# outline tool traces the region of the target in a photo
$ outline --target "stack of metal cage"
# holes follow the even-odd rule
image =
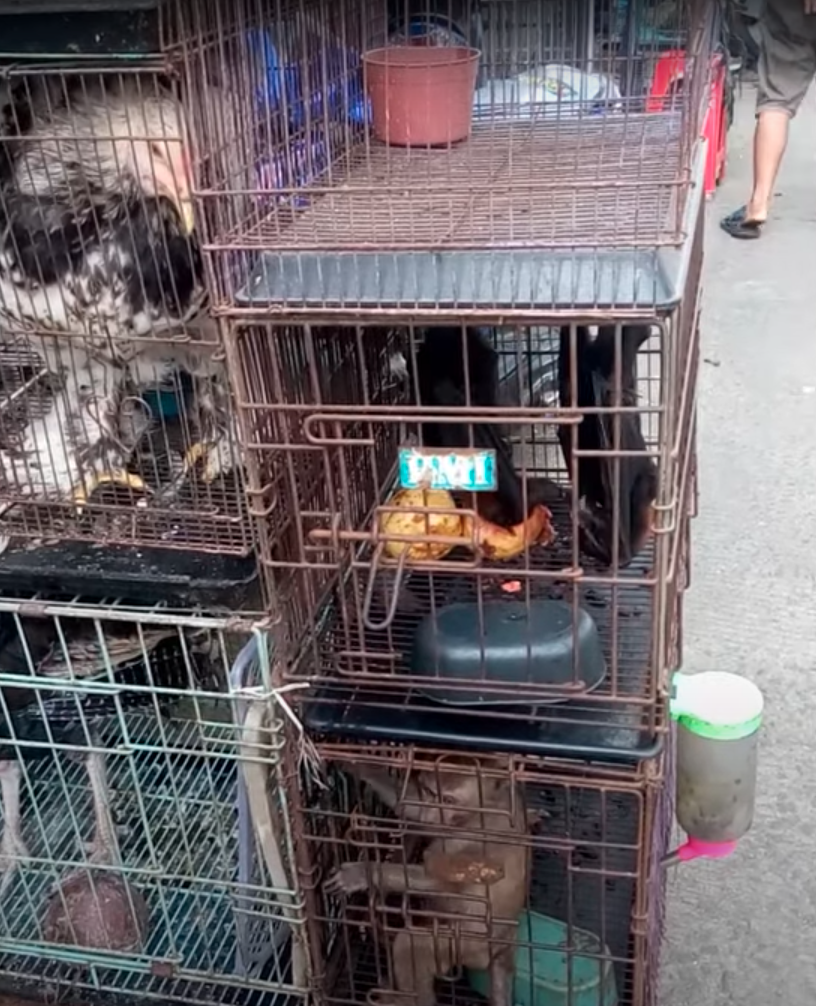
[[[295,864],[285,779],[282,714],[272,699],[269,639],[253,619],[134,607],[113,599],[52,598],[0,599],[4,735],[0,748],[4,826],[0,891],[0,982],[6,991],[86,996],[93,994],[168,1002],[219,1003],[240,995],[297,993],[308,981],[303,899]],[[14,804],[14,790],[23,795],[21,820]]]
[[[2,185],[38,110],[72,116],[92,89],[103,109],[114,90],[174,96],[195,214],[193,253],[198,313],[180,318],[178,290],[168,290],[168,323],[146,332],[106,331],[117,354],[113,453],[141,483],[104,480],[85,496],[53,491],[53,456],[79,467],[98,454],[57,447],[48,418],[80,426],[71,387],[97,428],[106,398],[70,375],[100,326],[55,339],[53,316],[4,320],[0,365],[0,530],[9,538],[0,560],[0,768],[5,836],[0,851],[0,977],[12,984],[165,1002],[383,1004],[567,1002],[577,1006],[654,1006],[663,918],[663,867],[673,810],[667,703],[669,675],[678,666],[695,486],[695,423],[703,230],[701,129],[714,27],[712,5],[694,0],[151,0],[89,32],[89,10],[62,20],[64,50],[47,60],[37,40],[4,61]],[[364,54],[405,42],[479,50],[471,137],[442,147],[389,146],[373,138]],[[516,878],[513,918],[503,917],[491,885]],[[123,906],[102,938],[87,920],[117,897]],[[650,85],[663,59],[683,68],[657,100]],[[165,126],[127,139],[162,157]],[[147,391],[145,375],[155,358],[173,363]],[[148,421],[131,444],[127,402]],[[91,138],[100,150],[121,138],[112,124]],[[68,896],[86,889],[84,918]]]
[[[176,12],[168,2],[47,2],[34,4],[0,3],[0,724],[0,990],[39,998],[200,1003],[297,1000],[311,984],[311,960],[290,815],[291,768],[284,758],[285,705],[274,690],[272,620],[261,599],[255,544],[218,320],[210,310],[198,227],[182,241],[178,233],[194,140],[186,123]],[[182,171],[172,186],[167,164]],[[185,307],[183,283],[196,293]]]
[[[178,10],[178,30],[196,135],[196,193],[213,308],[221,321],[265,583],[280,622],[279,682],[291,686],[299,722],[324,762],[322,780],[304,782],[294,797],[295,843],[313,958],[309,992],[321,1003],[428,1003],[428,960],[434,960],[435,998],[503,1004],[510,993],[467,972],[468,911],[440,902],[423,857],[451,842],[452,777],[472,780],[465,830],[484,812],[485,777],[526,810],[529,828],[515,838],[532,856],[524,919],[547,917],[548,937],[526,935],[522,917],[510,921],[518,977],[524,956],[570,1002],[654,1004],[663,904],[663,870],[672,807],[667,708],[668,678],[679,662],[694,483],[695,406],[702,238],[703,120],[717,11],[705,3],[354,0],[211,0]],[[394,146],[374,138],[366,87],[366,54],[405,42],[480,50],[471,136],[456,144]],[[535,627],[558,610],[564,618],[568,669],[547,677]],[[522,520],[502,509],[501,481],[509,460],[516,474]],[[458,877],[456,892],[493,910],[489,883],[470,885]],[[600,641],[600,670],[578,654],[583,632]],[[651,83],[665,58],[675,67],[671,86],[654,96]],[[215,76],[228,96],[224,105],[196,99]],[[405,953],[425,962],[406,973]],[[392,521],[407,506],[414,523]]]
[[[180,87],[173,10],[160,0],[93,5],[53,0],[40,5],[0,4],[3,33],[0,88],[0,492],[0,587],[16,591],[66,590],[94,595],[101,576],[106,590],[150,603],[169,600],[178,605],[239,603],[251,599],[257,580],[254,531],[246,503],[243,468],[218,322],[210,309],[198,228],[188,234],[168,208],[173,199],[191,212],[191,135]],[[213,103],[219,100],[217,80],[207,90]]]

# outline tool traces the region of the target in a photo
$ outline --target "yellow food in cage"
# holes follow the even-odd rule
[[[460,537],[465,545],[463,515],[458,511],[452,495],[445,490],[431,489],[401,489],[389,499],[387,505],[398,509],[381,513],[379,521],[380,534],[385,538],[385,551],[391,558],[398,558],[405,554],[408,559],[415,561],[438,561],[451,552],[455,544],[430,539],[437,537]],[[390,536],[412,536],[414,541],[396,540]]]

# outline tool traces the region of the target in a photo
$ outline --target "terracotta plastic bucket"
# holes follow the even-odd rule
[[[441,146],[467,139],[471,130],[474,94],[480,56],[479,50],[463,47],[411,46],[392,46],[367,52],[363,58],[367,93],[371,102],[372,130],[375,137],[389,144],[404,146]]]

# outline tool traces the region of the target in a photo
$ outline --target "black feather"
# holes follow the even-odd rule
[[[592,340],[587,327],[578,326],[575,334],[577,363],[573,388],[570,349],[570,330],[566,325],[560,331],[558,368],[559,386],[559,400],[561,408],[587,409],[596,405],[593,371]],[[602,502],[604,498],[604,485],[600,458],[582,458],[578,464],[578,479],[580,495],[594,502]],[[582,451],[599,450],[601,445],[601,432],[599,418],[596,414],[585,414],[578,428],[577,437],[577,448]],[[558,424],[558,437],[568,474],[571,479],[573,475],[572,455],[573,439],[572,426],[564,424]]]
[[[146,200],[128,207],[125,220],[120,219],[112,229],[113,242],[132,253],[133,265],[124,271],[130,306],[134,312],[143,310],[146,305],[182,316],[191,306],[193,295],[202,283],[202,263],[198,244],[183,232],[176,210],[167,202],[160,200]]]
[[[117,205],[93,199],[93,193],[70,203],[53,196],[35,196],[12,190],[5,194],[4,202],[9,224],[2,247],[11,268],[18,270],[25,279],[44,284],[56,283],[81,269],[88,256],[95,252],[107,252],[106,268],[97,275],[99,285],[119,278],[127,295],[127,305],[134,314],[148,307],[181,316],[189,309],[202,279],[202,263],[197,243],[184,234],[176,210],[165,200],[132,198]]]
[[[642,452],[642,456],[618,458],[617,482],[615,460],[610,457],[581,457],[578,462],[578,491],[586,504],[582,514],[581,545],[585,551],[606,564],[612,563],[614,539],[617,535],[620,565],[627,565],[643,546],[649,529],[651,507],[657,495],[657,472],[653,461],[645,454],[646,446],[638,414],[629,413],[618,416],[620,426],[619,445],[622,451]],[[567,327],[561,329],[559,353],[559,395],[562,408],[576,407],[580,410],[636,405],[636,364],[638,351],[651,334],[648,325],[627,325],[621,331],[621,379],[620,402],[616,402],[615,383],[616,330],[614,326],[602,326],[593,341],[586,328],[579,327],[576,332],[575,401],[573,397],[570,361],[570,333]],[[612,451],[615,445],[615,417],[584,412],[578,427],[577,444],[580,451]],[[559,440],[568,472],[572,477],[572,428],[563,424],[559,426]],[[614,501],[616,494],[619,501],[618,522],[614,527]]]
[[[479,409],[499,407],[499,378],[498,355],[475,328],[467,328],[463,339],[461,329],[454,327],[440,327],[428,330],[424,343],[416,354],[416,376],[421,406],[427,407],[464,408],[468,406]],[[474,447],[484,450],[495,450],[497,462],[497,502],[502,524],[518,524],[525,516],[522,484],[513,464],[512,449],[496,424],[448,423],[425,422],[420,426],[424,446],[451,450]],[[467,353],[467,368],[465,364],[465,349]]]
[[[57,283],[67,274],[79,268],[88,249],[98,245],[99,224],[92,205],[68,206],[60,200],[47,196],[35,196],[11,190],[4,197],[8,226],[2,248],[11,269],[18,270],[24,279],[43,284]]]

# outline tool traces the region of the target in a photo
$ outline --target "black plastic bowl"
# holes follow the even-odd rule
[[[544,599],[526,603],[515,600],[452,604],[425,618],[417,628],[411,658],[412,675],[426,678],[434,685],[421,691],[437,702],[453,705],[539,705],[566,701],[599,686],[607,671],[597,626],[585,609],[579,609],[574,623],[572,606],[559,601]]]

